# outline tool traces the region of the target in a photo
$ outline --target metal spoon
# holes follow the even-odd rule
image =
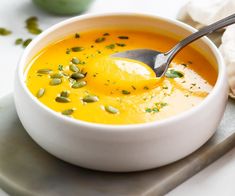
[[[163,53],[159,51],[148,49],[142,49],[130,50],[113,54],[111,57],[119,57],[132,59],[140,61],[148,65],[153,69],[156,74],[157,77],[163,77],[166,72],[168,68],[170,63],[177,53],[186,46],[192,42],[200,38],[205,35],[209,34],[217,30],[227,26],[235,23],[235,14],[233,14],[212,24],[201,29],[187,37],[174,46],[172,49],[164,53]]]

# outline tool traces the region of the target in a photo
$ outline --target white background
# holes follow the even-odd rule
[[[24,27],[24,20],[30,16],[38,16],[40,25],[44,29],[69,17],[52,16],[39,10],[32,5],[30,0],[1,0],[0,7],[0,27],[5,27],[10,29],[13,31],[12,35],[5,37],[0,37],[0,96],[13,91],[14,71],[21,54],[22,54],[23,50],[21,46],[15,46],[14,42],[16,38],[29,38],[34,36],[27,33]],[[235,148],[233,150],[211,165],[169,193],[168,196],[221,196],[219,195],[228,196],[235,196]],[[110,12],[130,11],[133,12],[150,13],[167,17],[175,18],[179,10],[188,0],[112,0],[96,0],[87,13]],[[1,190],[0,191],[0,195],[5,195]]]

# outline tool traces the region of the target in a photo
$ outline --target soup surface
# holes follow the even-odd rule
[[[77,33],[61,40],[45,48],[34,57],[29,64],[25,72],[26,83],[30,91],[34,95],[44,104],[53,110],[66,116],[85,121],[97,123],[110,124],[129,124],[142,123],[164,119],[178,114],[193,107],[202,102],[212,89],[217,77],[217,73],[213,66],[205,59],[205,57],[191,47],[186,47],[176,56],[167,72],[165,77],[157,79],[153,71],[146,65],[140,62],[132,60],[109,57],[114,53],[126,50],[142,48],[154,49],[160,51],[168,51],[177,41],[171,38],[155,33],[142,30],[136,30],[124,28],[117,29],[103,29]]]

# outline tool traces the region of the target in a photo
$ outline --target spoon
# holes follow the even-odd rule
[[[168,51],[163,53],[159,51],[148,49],[142,49],[128,50],[126,51],[113,54],[111,57],[116,57],[127,58],[135,60],[140,61],[148,65],[153,69],[156,74],[157,77],[163,77],[166,72],[168,68],[170,63],[177,53],[186,46],[192,42],[200,38],[217,30],[235,23],[235,14],[233,14],[212,24],[201,29],[187,37],[174,46],[171,50]]]

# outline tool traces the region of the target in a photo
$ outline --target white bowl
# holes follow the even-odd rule
[[[130,125],[109,125],[90,123],[65,117],[57,113],[41,103],[29,91],[25,83],[25,76],[24,71],[26,66],[33,56],[49,44],[54,42],[68,35],[89,29],[113,26],[125,26],[158,29],[162,32],[174,34],[180,38],[185,37],[196,30],[191,27],[178,21],[155,16],[123,13],[116,14],[106,14],[86,15],[75,17],[60,23],[50,28],[37,37],[25,50],[20,60],[16,73],[14,95],[17,112],[22,123],[29,135],[44,149],[55,156],[66,161],[80,166],[99,170],[120,172],[144,170],[161,166],[174,162],[188,155],[199,148],[202,145],[213,135],[223,115],[227,99],[228,90],[226,68],[220,53],[213,43],[209,39],[204,38],[194,43],[195,47],[199,48],[209,60],[217,65],[218,73],[217,81],[211,93],[207,96],[203,102],[189,110],[180,114],[164,120],[142,124]]]

